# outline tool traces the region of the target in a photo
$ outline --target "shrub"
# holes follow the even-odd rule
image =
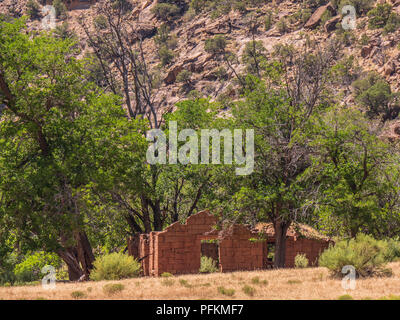
[[[141,264],[132,257],[121,253],[113,253],[105,255],[97,257],[94,263],[94,267],[91,273],[90,278],[95,281],[106,280],[118,280],[128,278],[139,277],[141,270]]]
[[[40,14],[40,7],[38,3],[34,0],[29,0],[26,5],[27,7],[27,13],[31,20],[39,19],[41,15]]]
[[[392,239],[390,239],[386,241],[386,249],[384,252],[384,258],[386,262],[390,262],[398,260],[400,257],[400,241]]]
[[[94,18],[93,22],[96,29],[103,30],[107,28],[108,24],[106,17],[103,15],[98,15]]]
[[[395,32],[398,28],[399,30],[400,22],[400,16],[396,13],[391,13],[388,19],[384,28],[384,32],[387,33]]]
[[[280,33],[283,34],[284,34],[289,31],[288,25],[287,24],[287,20],[285,18],[281,18],[278,22],[277,24],[277,28]]]
[[[69,39],[76,39],[78,38],[76,34],[72,31],[69,29],[69,25],[68,22],[64,21],[61,25],[56,26],[56,27],[54,30],[54,34],[56,37],[64,40]]]
[[[246,295],[250,296],[254,296],[256,290],[253,287],[246,285],[242,288],[242,290]]]
[[[356,11],[358,14],[362,14],[368,12],[373,6],[375,1],[373,0],[332,0],[331,2],[334,7],[338,9],[339,13],[341,10],[345,5],[351,5],[355,7]]]
[[[41,272],[42,268],[47,265],[50,265],[57,269],[61,266],[61,261],[59,257],[55,254],[47,253],[40,251],[27,256],[25,260],[15,266],[14,271],[15,277],[18,282],[30,282],[40,280],[44,276]]]
[[[383,28],[386,24],[388,20],[390,15],[391,15],[392,7],[390,4],[385,3],[383,4],[379,4],[374,8],[368,12],[369,21],[368,25],[370,29],[372,29]]]
[[[158,18],[165,21],[168,21],[174,18],[178,15],[179,15],[181,11],[179,7],[177,5],[168,3],[158,3],[157,5],[152,8],[151,12]]]
[[[227,45],[227,41],[225,37],[221,35],[218,35],[213,38],[207,39],[205,42],[205,51],[207,52],[215,55],[216,54],[223,53],[225,50]]]
[[[173,274],[172,274],[168,272],[163,272],[161,275],[161,277],[168,278],[169,277],[173,277]]]
[[[218,271],[217,262],[211,258],[210,257],[202,256],[201,259],[200,267],[199,272],[202,273],[213,273]]]
[[[174,280],[167,278],[166,278],[162,280],[161,283],[163,286],[172,286],[175,282]]]
[[[354,300],[352,296],[347,294],[344,295],[340,296],[339,295],[338,300]]]
[[[309,260],[307,258],[305,254],[297,254],[295,257],[295,267],[298,268],[307,268],[309,264]]]
[[[180,279],[179,282],[181,285],[187,288],[191,288],[193,286],[189,284],[187,280],[183,279]]]
[[[235,294],[235,290],[233,289],[228,289],[221,286],[217,288],[218,292],[224,295],[231,296],[233,296]]]
[[[251,280],[252,284],[263,285],[267,285],[268,283],[268,281],[266,280],[260,280],[260,278],[258,277],[253,277]]]
[[[165,46],[159,47],[158,54],[161,61],[161,65],[164,66],[169,65],[172,61],[174,58],[174,53]]]
[[[400,300],[400,296],[398,295],[392,295],[394,294],[390,295],[386,297],[386,296],[379,298],[379,300]]]
[[[176,81],[180,83],[184,83],[189,84],[191,82],[192,74],[190,71],[186,70],[182,70],[178,75],[177,74]]]
[[[360,234],[354,239],[340,241],[323,252],[319,259],[319,265],[327,268],[336,276],[342,276],[342,268],[347,265],[354,266],[357,276],[362,277],[367,277],[375,275],[387,275],[388,270],[383,269],[385,262],[384,251],[385,253],[385,246],[384,242],[376,240],[368,235]]]
[[[111,295],[122,291],[123,289],[124,291],[124,285],[119,283],[111,283],[103,286],[103,292],[107,294],[107,295]]]
[[[273,24],[273,17],[271,12],[268,12],[265,17],[264,21],[264,25],[265,31],[266,31],[270,30]]]
[[[264,68],[267,64],[266,52],[266,48],[264,46],[262,41],[250,41],[246,43],[244,53],[243,51],[242,61],[246,66],[247,72],[254,75],[257,75],[257,72]]]
[[[80,291],[74,291],[71,293],[71,297],[75,299],[80,299],[86,297],[86,294],[84,292]]]
[[[287,283],[292,285],[296,284],[300,284],[303,282],[297,279],[293,279],[295,280],[288,280]]]
[[[56,14],[56,18],[63,19],[65,19],[67,14],[67,9],[64,3],[60,0],[54,0],[53,2],[53,6],[55,10]]]
[[[392,93],[391,88],[388,82],[378,74],[372,72],[353,82],[352,86],[353,86],[356,101],[362,106],[367,108],[367,113],[369,117],[381,116],[385,119],[393,119],[397,117],[398,113],[398,106],[391,106],[390,103],[396,95]]]

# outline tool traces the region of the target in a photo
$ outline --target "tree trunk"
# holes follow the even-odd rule
[[[78,281],[83,274],[83,272],[78,259],[78,254],[77,249],[73,247],[74,248],[67,248],[58,250],[57,253],[60,257],[66,264],[68,268],[69,280],[72,281]]]
[[[93,267],[94,257],[93,251],[89,241],[86,233],[84,232],[77,232],[75,235],[76,243],[77,241],[77,246],[78,258],[82,267],[82,269],[85,280],[89,280],[90,272]]]
[[[275,246],[274,263],[274,267],[277,268],[284,268],[285,266],[286,252],[286,237],[287,231],[291,223],[289,222],[284,222],[279,219],[275,221],[274,220],[275,240]]]
[[[69,280],[74,281],[82,280],[82,275],[84,280],[89,280],[90,271],[93,267],[94,257],[92,249],[87,236],[85,232],[77,232],[73,235],[76,242],[76,246],[72,247],[63,248],[57,251],[57,253],[60,257],[66,264],[68,268]]]

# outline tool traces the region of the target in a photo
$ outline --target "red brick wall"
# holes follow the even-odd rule
[[[147,234],[143,234],[138,238],[130,238],[128,242],[129,255],[138,255],[142,260],[143,275],[148,276],[158,276],[165,272],[175,274],[198,273],[200,266],[200,259],[202,252],[201,240],[219,239],[219,254],[218,258],[221,271],[225,272],[241,270],[255,270],[267,268],[267,241],[249,241],[257,238],[258,234],[243,225],[235,225],[221,233],[212,228],[218,220],[206,211],[190,216],[185,224],[175,223],[167,227],[164,231]],[[321,252],[329,246],[328,241],[288,237],[286,254],[285,267],[294,267],[295,256],[299,253],[305,253],[311,265],[316,265]],[[203,250],[208,245],[213,248],[208,255],[215,256],[218,251],[214,244],[203,244]],[[268,240],[273,242],[273,237]]]
[[[201,212],[188,218],[185,224],[175,223],[171,225],[161,232],[152,232],[153,236],[153,245],[150,249],[150,253],[154,256],[152,267],[150,271],[151,275],[158,276],[165,272],[174,274],[197,273],[200,267],[201,243],[201,238],[204,233],[212,230],[212,226],[216,224],[216,218],[207,212]]]
[[[252,233],[248,228],[242,225],[233,225],[231,234],[223,238],[220,242],[220,260],[221,271],[225,272],[241,270],[252,270],[263,269],[264,259],[264,242],[257,241],[255,242],[249,241],[249,239],[257,237],[257,233]]]
[[[305,254],[309,261],[310,266],[318,266],[318,259],[320,255],[323,251],[329,247],[329,241],[326,241],[313,239],[297,238],[296,241],[292,238],[287,239],[287,240],[287,246],[285,263],[285,267],[291,268],[295,266],[294,261],[295,263],[295,256],[300,253]]]

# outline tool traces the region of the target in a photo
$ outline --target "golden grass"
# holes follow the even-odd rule
[[[85,294],[78,299],[131,299],[135,300],[148,299],[172,300],[189,299],[283,299],[337,299],[342,296],[349,295],[355,299],[378,299],[383,297],[400,296],[400,262],[388,264],[394,273],[393,277],[385,278],[357,279],[356,290],[344,290],[341,285],[341,280],[329,277],[328,269],[322,268],[268,270],[249,272],[220,273],[205,275],[185,275],[168,278],[168,280],[174,280],[165,285],[165,278],[140,278],[117,281],[109,281],[57,284],[57,288],[46,290],[40,285],[36,286],[14,287],[0,287],[0,299],[74,299],[73,292],[79,291]],[[121,283],[124,289],[111,295],[104,292],[103,287],[111,283]],[[222,293],[219,287],[234,291],[234,296],[229,296]],[[247,285],[255,289],[250,296],[248,290],[244,289]]]

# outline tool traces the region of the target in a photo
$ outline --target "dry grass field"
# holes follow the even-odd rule
[[[400,296],[400,262],[388,264],[394,273],[393,277],[387,278],[374,278],[357,280],[356,289],[347,291],[342,288],[340,279],[332,279],[329,275],[328,270],[324,268],[290,269],[280,270],[269,270],[253,272],[238,272],[222,274],[194,275],[188,275],[165,278],[139,278],[120,281],[110,281],[57,284],[56,289],[46,290],[40,285],[36,286],[14,287],[0,287],[0,299],[10,299],[14,300],[27,299],[39,300],[40,299],[130,299],[134,300],[147,299],[173,300],[186,299],[272,299],[283,299],[287,300],[294,299],[337,299],[345,294],[350,295],[355,299],[378,299],[386,297]],[[110,291],[110,284],[122,284],[122,286],[112,286]]]

